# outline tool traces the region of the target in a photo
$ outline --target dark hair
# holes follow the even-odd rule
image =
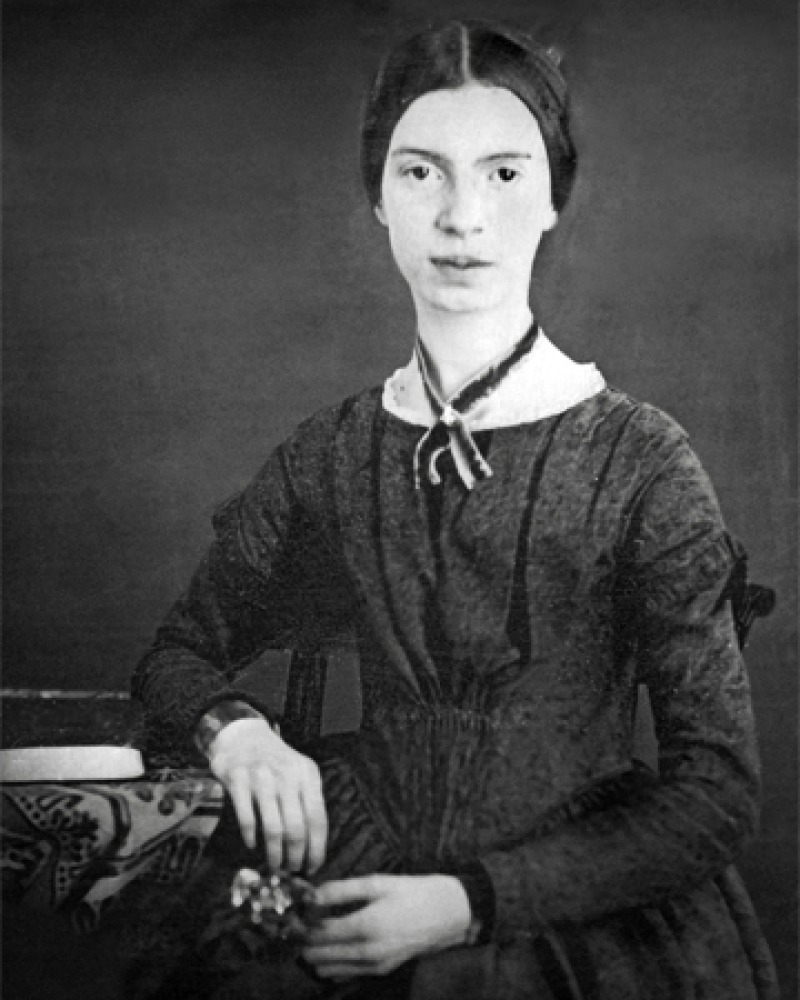
[[[481,21],[466,20],[449,22],[414,35],[390,51],[376,76],[368,97],[363,120],[361,154],[363,180],[372,206],[379,204],[384,165],[394,128],[411,103],[426,93],[446,89],[456,89],[470,81],[508,89],[524,103],[537,120],[545,144],[550,168],[553,206],[559,213],[566,203],[574,181],[576,155],[569,128],[569,103],[566,83],[552,54],[522,31]]]

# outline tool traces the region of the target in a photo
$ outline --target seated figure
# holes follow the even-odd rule
[[[162,988],[164,997],[518,998],[522,1000],[764,1000],[775,995],[770,959],[733,863],[756,828],[759,771],[749,687],[727,596],[741,552],[726,530],[712,486],[678,423],[659,410],[608,386],[595,365],[574,363],[548,339],[529,305],[530,276],[540,241],[566,206],[577,168],[567,88],[557,56],[517,30],[469,20],[428,29],[390,51],[368,95],[362,131],[362,169],[367,195],[412,295],[416,317],[411,360],[386,380],[308,418],[270,456],[249,485],[217,510],[213,545],[135,672],[132,691],[145,707],[154,746],[201,749],[229,795],[229,810],[208,855],[213,867],[191,889],[190,956]],[[346,626],[359,640],[364,718],[359,733],[298,749],[285,742],[266,708],[236,683],[237,673],[270,645],[308,650]],[[243,866],[266,878],[284,870],[312,884],[316,914],[293,942],[258,942],[231,917],[230,882]],[[657,772],[632,763],[633,709],[640,684],[649,688],[659,750]]]

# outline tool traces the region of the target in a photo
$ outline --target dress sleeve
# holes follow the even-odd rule
[[[323,623],[338,592],[329,585],[336,575],[330,567],[330,549],[322,531],[298,496],[295,456],[290,444],[278,447],[249,486],[222,505],[214,515],[215,540],[194,575],[187,590],[169,611],[150,650],[136,667],[132,679],[132,695],[144,707],[147,747],[155,752],[191,749],[195,728],[202,714],[218,702],[233,699],[245,701],[265,713],[267,708],[235,684],[237,674],[269,647],[297,647],[315,640],[308,632],[314,622]]]
[[[621,793],[597,809],[580,811],[544,834],[481,857],[495,889],[496,936],[535,935],[560,922],[585,923],[625,908],[657,905],[719,874],[739,853],[756,826],[759,770],[748,681],[735,635],[726,588],[737,554],[723,526],[713,490],[694,453],[683,439],[641,493],[632,510],[622,547],[619,612],[635,638],[639,677],[649,687],[659,747],[659,775],[646,781],[621,783]]]

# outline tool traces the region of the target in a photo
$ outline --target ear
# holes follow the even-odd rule
[[[376,217],[380,223],[384,227],[388,226],[388,224],[384,210],[381,202],[380,202],[374,206],[374,212]]]

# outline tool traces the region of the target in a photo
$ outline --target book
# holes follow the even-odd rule
[[[0,782],[39,782],[123,780],[141,777],[144,773],[144,763],[140,751],[129,747],[95,745],[85,746],[30,747],[0,750]]]

